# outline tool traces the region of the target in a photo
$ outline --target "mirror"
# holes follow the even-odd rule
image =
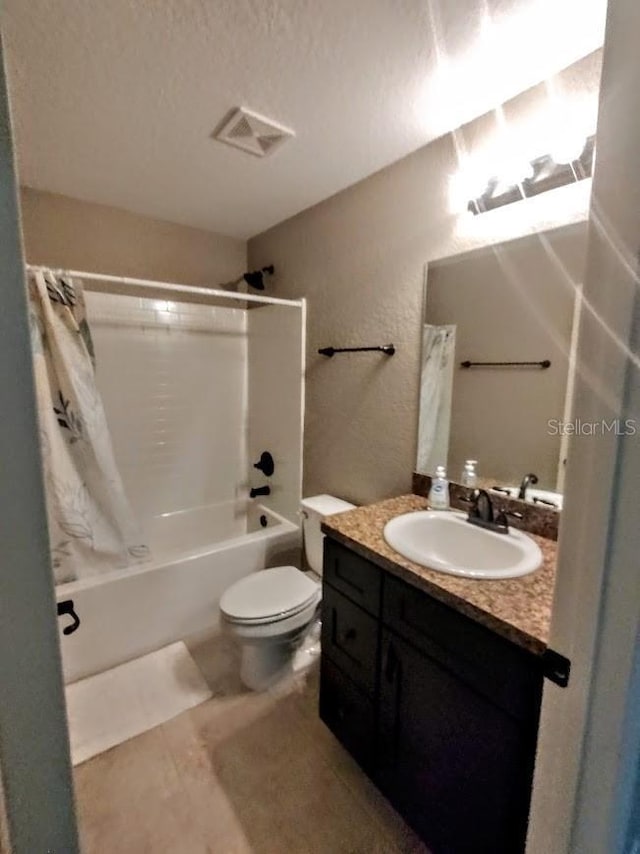
[[[465,460],[477,460],[477,473],[482,486],[507,488],[515,498],[524,477],[532,473],[538,478],[527,487],[526,499],[560,510],[568,439],[564,426],[571,398],[573,365],[585,254],[587,225],[583,222],[509,241],[429,263],[426,275],[420,393],[417,471],[431,475],[438,464],[446,465],[449,479],[461,483]]]

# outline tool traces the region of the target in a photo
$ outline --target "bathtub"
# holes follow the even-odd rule
[[[223,591],[236,580],[263,568],[293,562],[300,543],[300,531],[297,526],[261,505],[232,501],[224,503],[166,514],[152,519],[144,526],[153,555],[151,562],[132,569],[122,569],[57,586],[57,600],[72,599],[81,623],[76,633],[64,636],[61,629],[70,621],[60,617],[59,624],[65,682],[71,682],[102,671],[180,639],[217,630],[219,623],[218,604]]]

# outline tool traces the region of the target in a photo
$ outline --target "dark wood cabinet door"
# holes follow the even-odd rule
[[[375,688],[379,629],[379,622],[326,583],[323,590],[322,613],[322,653],[339,666],[359,687],[372,696]]]
[[[369,561],[328,537],[325,537],[324,544],[323,573],[323,580],[370,614],[377,618],[380,613],[380,603],[382,583],[382,575],[381,570]]]
[[[382,644],[376,778],[380,787],[421,836],[434,854],[517,854],[524,851],[534,752],[531,736],[514,718],[493,704],[445,667],[399,638],[395,633],[384,630]]]
[[[385,578],[382,620],[387,628],[427,656],[433,658],[506,713],[519,719],[523,725],[537,731],[542,691],[542,659],[536,656],[432,597],[391,576]]]
[[[375,713],[373,700],[363,692],[331,661],[324,655],[321,660],[320,717],[342,744],[364,769],[370,772],[373,766]]]

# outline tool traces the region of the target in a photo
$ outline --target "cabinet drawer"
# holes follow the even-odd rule
[[[385,582],[383,609],[383,620],[386,625],[408,641],[440,662],[503,709],[524,722],[537,726],[542,688],[542,664],[539,658],[421,591],[417,590],[394,577],[388,576]]]
[[[324,580],[371,614],[378,616],[380,612],[381,570],[365,559],[325,536],[324,547],[323,576]]]
[[[323,592],[322,613],[322,654],[330,659],[336,664],[358,685],[369,694],[374,694],[378,647],[378,623],[368,614],[334,589],[325,583]]]
[[[365,768],[370,768],[373,764],[374,734],[374,710],[373,701],[363,694],[351,680],[333,663],[323,656],[321,660],[320,704],[320,717],[352,756]]]

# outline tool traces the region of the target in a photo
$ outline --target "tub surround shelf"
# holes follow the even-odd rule
[[[401,556],[386,543],[383,536],[384,526],[391,518],[408,512],[427,509],[427,499],[417,495],[405,495],[326,518],[322,527],[323,531],[372,563],[516,644],[537,655],[542,655],[547,651],[555,577],[556,542],[534,534],[530,534],[543,552],[543,565],[531,575],[505,580],[476,580],[450,576],[428,569]]]

